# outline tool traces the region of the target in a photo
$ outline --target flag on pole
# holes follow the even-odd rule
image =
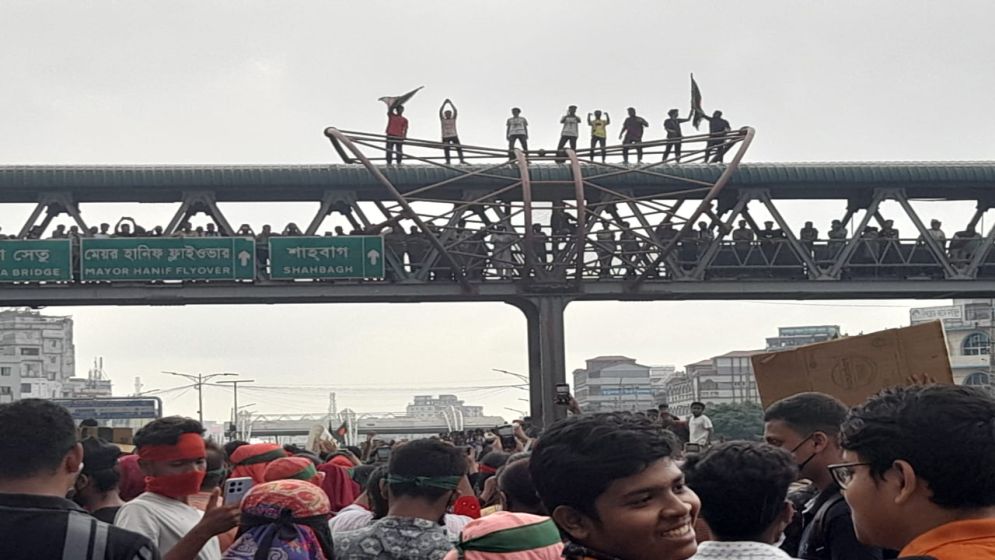
[[[348,425],[347,421],[343,421],[341,425],[336,429],[332,433],[333,437],[341,444],[345,443],[347,432],[348,434]]]
[[[703,119],[702,116],[704,112],[701,105],[702,99],[700,90],[692,74],[691,75],[691,101],[692,123],[695,129],[699,129],[700,124]]]
[[[384,102],[387,106],[389,110],[393,110],[395,107],[404,105],[409,100],[424,86],[421,86],[400,96],[387,96],[381,97],[377,100]]]

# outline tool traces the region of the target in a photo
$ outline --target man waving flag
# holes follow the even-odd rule
[[[700,124],[703,119],[702,115],[704,114],[701,104],[702,98],[700,90],[692,74],[691,75],[691,110],[693,118],[692,123],[695,129],[699,129]]]
[[[402,106],[416,94],[421,89],[425,86],[421,86],[400,96],[389,96],[381,97],[377,100],[384,102],[388,106],[388,111],[392,111],[395,107]]]

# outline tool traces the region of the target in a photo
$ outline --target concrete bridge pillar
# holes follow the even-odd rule
[[[527,324],[530,388],[530,409],[533,420],[547,427],[556,420],[566,416],[566,407],[555,404],[555,385],[566,382],[564,311],[570,299],[563,296],[537,296],[517,299],[507,301],[522,311],[526,318]]]

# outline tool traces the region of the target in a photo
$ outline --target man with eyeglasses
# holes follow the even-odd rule
[[[851,411],[842,426],[843,461],[829,467],[852,509],[856,533],[861,542],[900,549],[902,558],[929,557],[939,560],[995,560],[995,399],[982,389],[968,386],[920,385],[884,390]]]
[[[796,546],[787,542],[783,548],[790,555],[803,560],[877,560],[883,557],[880,549],[861,544],[856,537],[849,508],[841,493],[839,486],[828,469],[829,465],[843,463],[842,450],[839,443],[840,427],[848,412],[847,407],[837,399],[827,394],[810,392],[797,394],[774,403],[765,412],[765,425],[764,436],[767,443],[787,450],[793,455],[799,469],[799,478],[810,480],[818,493],[804,505],[801,515],[801,532]]]

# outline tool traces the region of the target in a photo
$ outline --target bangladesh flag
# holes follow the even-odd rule
[[[348,426],[347,421],[343,421],[341,425],[337,429],[332,432],[333,437],[341,444],[345,444],[345,437],[348,432]]]
[[[425,86],[421,86],[402,95],[398,96],[386,96],[378,98],[379,101],[383,102],[388,106],[388,110],[393,110],[395,107],[403,105],[409,100],[421,89]]]
[[[704,111],[701,106],[702,98],[700,90],[692,74],[691,75],[691,110],[693,117],[692,123],[696,130],[698,129],[703,118]]]

